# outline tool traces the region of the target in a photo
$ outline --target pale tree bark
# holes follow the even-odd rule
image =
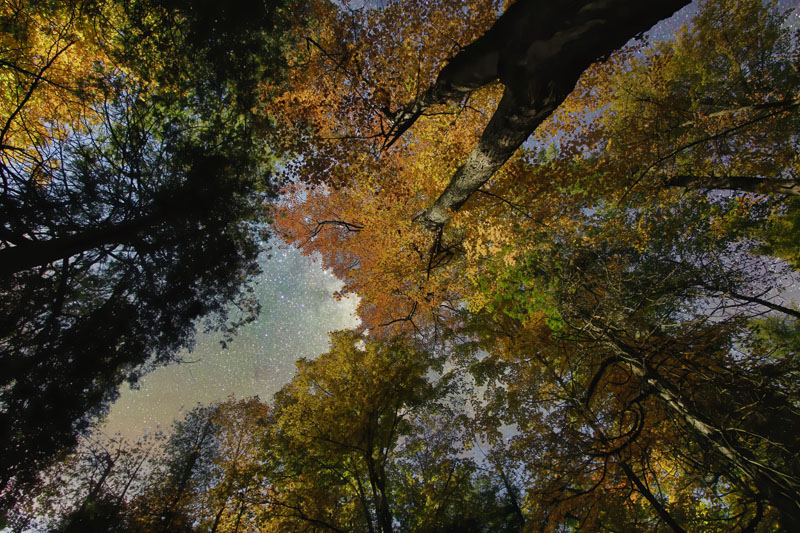
[[[690,0],[653,0],[646,2],[631,0],[517,0],[484,35],[463,49],[442,69],[433,85],[417,99],[405,106],[395,115],[387,146],[391,144],[410,127],[425,109],[433,105],[462,98],[474,90],[498,79],[505,87],[504,94],[494,114],[468,158],[456,171],[446,189],[433,205],[417,217],[417,221],[429,229],[438,230],[449,220],[450,213],[459,209],[475,191],[492,176],[571,92],[582,72],[592,64],[685,5]]]

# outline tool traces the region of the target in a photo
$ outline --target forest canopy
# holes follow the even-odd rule
[[[2,34],[0,154],[2,233],[0,237],[0,363],[2,367],[0,431],[4,452],[0,461],[0,503],[7,507],[35,481],[36,473],[74,446],[77,438],[106,411],[123,381],[134,382],[150,368],[174,360],[179,349],[191,346],[197,326],[231,331],[254,316],[257,306],[245,289],[256,272],[265,220],[264,200],[275,195],[277,185],[271,176],[274,158],[256,132],[256,119],[249,110],[260,82],[281,77],[281,29],[290,23],[281,3],[260,4],[259,15],[245,18],[207,2],[73,0],[66,2],[3,2],[0,13]]]
[[[6,453],[0,462],[0,502],[11,530],[112,531],[789,531],[800,528],[800,310],[796,307],[800,232],[800,39],[796,8],[759,0],[703,0],[691,5],[687,21],[661,40],[644,33],[689,2],[434,0],[391,1],[355,7],[346,1],[253,2],[236,10],[208,2],[145,0],[127,3],[77,0],[66,3],[4,3],[2,16],[4,109],[0,163],[3,180],[0,273],[2,277],[0,431]],[[231,333],[258,310],[247,294],[266,227],[309,256],[314,255],[344,283],[341,293],[359,296],[360,329],[332,333],[328,353],[296,362],[296,375],[274,398],[231,400],[194,409],[167,434],[130,442],[89,433],[125,380],[134,381],[191,343],[198,320]]]

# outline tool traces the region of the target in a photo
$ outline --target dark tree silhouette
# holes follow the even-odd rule
[[[13,254],[26,260],[24,271],[4,273],[0,317],[2,381],[0,435],[6,451],[0,461],[0,479],[5,487],[44,466],[56,452],[72,445],[77,434],[108,406],[123,380],[135,381],[147,368],[172,360],[179,349],[191,345],[197,319],[207,317],[208,327],[231,328],[225,306],[237,298],[245,320],[257,310],[239,288],[256,273],[259,236],[247,222],[257,220],[260,197],[246,175],[256,169],[245,153],[233,151],[223,154],[199,140],[188,141],[177,137],[141,146],[117,147],[105,157],[83,145],[77,146],[50,186],[24,191],[26,210],[14,217],[15,241],[26,243],[0,249],[0,257]],[[113,156],[127,152],[124,164]],[[124,133],[131,135],[129,122]]]
[[[231,335],[238,325],[254,317],[259,307],[244,289],[258,271],[257,261],[266,221],[263,205],[276,191],[269,171],[274,160],[258,137],[255,122],[249,112],[259,81],[280,76],[280,36],[287,12],[282,2],[250,2],[250,13],[211,2],[122,1],[123,21],[98,21],[126,26],[105,28],[105,33],[123,35],[123,42],[108,53],[128,69],[104,74],[105,100],[84,102],[100,118],[64,126],[68,132],[28,151],[24,161],[13,157],[20,147],[0,146],[0,380],[0,508],[7,508],[36,478],[37,473],[76,444],[76,438],[106,411],[124,381],[134,382],[149,369],[173,360],[180,348],[191,347],[198,322]]]

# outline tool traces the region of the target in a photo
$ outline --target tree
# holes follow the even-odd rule
[[[384,531],[403,530],[445,531],[457,529],[465,531],[515,530],[516,525],[496,486],[486,476],[481,476],[473,461],[463,454],[470,435],[461,431],[457,375],[443,374],[435,359],[399,338],[376,340],[345,330],[331,335],[331,350],[314,361],[300,360],[295,378],[277,394],[265,445],[265,480],[270,484],[261,527],[282,530]]]
[[[512,5],[484,35],[457,54],[425,93],[405,107],[395,121],[394,127],[401,134],[429,105],[463,97],[477,88],[499,79],[506,88],[495,112],[466,161],[458,168],[444,192],[418,219],[422,224],[432,228],[441,228],[451,218],[447,211],[456,211],[501,167],[547,117],[551,115],[573,89],[583,71],[599,58],[609,54],[633,37],[645,31],[661,19],[669,16],[687,2],[664,2],[638,10],[624,3],[614,4],[569,3],[555,7],[534,2],[521,1]]]
[[[256,123],[245,106],[255,96],[256,84],[279,70],[281,64],[259,63],[244,76],[227,70],[226,55],[236,53],[233,35],[242,30],[254,52],[270,52],[263,59],[268,62],[278,50],[285,6],[273,3],[257,18],[219,17],[220,41],[204,41],[197,26],[199,14],[185,5],[74,3],[60,5],[18,3],[7,15],[10,21],[3,38],[19,42],[13,59],[3,63],[4,82],[17,84],[3,131],[0,255],[3,301],[0,311],[0,360],[3,368],[0,437],[7,451],[0,462],[0,498],[5,508],[35,480],[35,473],[71,447],[92,421],[103,414],[123,381],[135,382],[148,369],[172,360],[181,348],[190,347],[198,321],[231,334],[237,325],[254,317],[258,306],[243,289],[255,274],[265,218],[261,203],[275,193],[269,174],[274,158],[256,135]],[[116,38],[131,38],[131,42],[107,39],[89,22],[95,15]],[[49,57],[33,75],[27,63]],[[203,63],[204,69],[193,69],[191,58]],[[228,317],[231,303],[237,307],[236,316]],[[135,56],[133,46],[148,52]]]
[[[257,525],[261,507],[267,498],[267,487],[263,480],[261,447],[266,438],[267,424],[270,411],[268,406],[256,398],[238,401],[230,400],[219,405],[212,417],[216,430],[215,436],[216,446],[209,482],[202,484],[203,492],[196,494],[193,503],[194,515],[199,523],[196,529],[212,532],[234,532],[253,529]]]
[[[431,106],[468,98],[478,89],[499,80],[506,87],[496,109],[466,161],[457,169],[444,192],[417,220],[432,229],[441,228],[450,217],[446,211],[459,209],[473,193],[491,177],[570,93],[582,72],[600,57],[606,55],[687,3],[683,1],[663,2],[639,11],[624,3],[599,5],[578,2],[554,6],[532,1],[520,1],[511,5],[483,35],[457,53],[439,73],[436,79],[427,90],[421,90],[422,64],[416,78],[416,93],[410,102],[393,111],[390,96],[397,80],[389,77],[385,87],[376,83],[380,71],[370,71],[374,59],[360,49],[363,43],[381,31],[367,30],[356,16],[333,21],[331,32],[346,43],[333,50],[312,40],[327,61],[334,63],[333,73],[347,80],[347,90],[354,88],[363,103],[354,106],[352,93],[339,105],[336,89],[312,81],[309,85],[319,99],[303,119],[294,120],[300,138],[308,139],[308,131],[320,141],[304,152],[308,157],[321,145],[324,153],[329,145],[326,140],[333,136],[338,140],[386,140],[384,147],[390,146]],[[322,181],[317,173],[329,171],[330,162],[318,164],[315,156],[312,162],[300,164],[311,172],[301,176],[309,182]],[[338,111],[344,108],[352,112],[346,116],[324,111],[331,108]],[[364,125],[365,117],[373,116],[373,127]],[[298,93],[309,88],[301,87],[291,97],[298,102]],[[371,22],[383,16],[370,14],[367,18]],[[347,161],[346,155],[340,151],[338,161]],[[413,45],[407,47],[410,56],[415,51]],[[412,24],[405,18],[400,18],[402,24]],[[324,181],[337,182],[335,175]],[[392,6],[384,10],[392,15]],[[388,121],[388,131],[382,126]]]
[[[181,146],[169,138],[153,150],[152,138],[146,147],[134,147],[121,168],[117,159],[87,150],[80,154],[84,159],[67,163],[51,188],[22,191],[30,208],[26,217],[14,218],[19,227],[48,228],[53,238],[41,234],[29,243],[3,249],[2,254],[38,252],[55,249],[40,266],[6,277],[2,322],[2,359],[4,370],[2,433],[7,450],[2,462],[2,483],[22,483],[25,472],[33,473],[86,429],[90,421],[104,412],[123,380],[137,380],[145,363],[160,364],[171,360],[179,348],[190,345],[197,320],[207,316],[209,327],[227,327],[252,314],[253,307],[239,287],[256,272],[258,237],[246,226],[248,218],[256,216],[252,183],[234,177],[252,168],[247,159],[231,160],[232,154],[201,153],[201,146]],[[243,315],[227,322],[227,305],[239,295]],[[60,206],[43,212],[50,217],[45,226],[36,222],[37,207]],[[66,251],[58,244],[65,240],[89,246]],[[172,160],[164,160],[162,150],[173,151]],[[128,182],[116,171],[130,171]],[[128,139],[136,138],[136,131],[127,130]]]
[[[431,364],[428,356],[397,340],[386,344],[364,339],[354,332],[339,332],[331,336],[331,351],[313,361],[299,360],[297,377],[276,395],[274,439],[268,447],[276,482],[272,486],[272,495],[267,513],[275,523],[301,527],[317,525],[334,530],[394,531],[388,468],[398,440],[408,432],[408,419],[415,410],[442,392],[425,378]]]
[[[4,89],[0,107],[3,121],[0,125],[0,168],[6,173],[21,169],[36,174],[48,144],[64,137],[72,127],[84,120],[96,119],[91,105],[102,100],[109,76],[115,71],[107,49],[101,45],[102,40],[90,21],[94,18],[113,18],[113,7],[110,2],[86,0],[71,0],[63,2],[6,2],[0,12],[3,22],[0,38],[3,44],[0,60],[0,83]]]
[[[126,520],[129,500],[141,491],[146,481],[148,470],[161,449],[163,434],[146,434],[133,443],[118,436],[110,437],[99,433],[82,439],[75,451],[40,474],[40,483],[32,492],[25,494],[11,511],[6,525],[13,531],[47,530],[56,531],[106,531],[110,524],[122,524]]]
[[[171,98],[178,98],[184,108],[213,110],[223,108],[230,109],[244,120],[253,120],[251,109],[258,99],[261,85],[281,82],[284,75],[287,34],[307,25],[305,2],[249,0],[234,7],[209,0],[137,0],[121,3],[120,7],[126,17],[122,44],[115,57],[123,64],[129,66],[143,83],[160,87]]]
[[[465,531],[474,532],[507,531],[523,531],[524,519],[515,501],[516,487],[509,486],[508,479],[497,480],[497,469],[488,469],[472,456],[474,435],[467,426],[464,414],[458,415],[452,410],[425,410],[413,420],[412,429],[395,452],[395,458],[389,470],[393,495],[393,515],[403,531]]]
[[[174,424],[168,438],[161,433],[146,435],[133,443],[118,436],[110,438],[97,434],[82,440],[75,452],[42,473],[42,482],[13,509],[9,525],[16,531],[35,529],[59,531],[177,531],[182,530],[219,532],[254,529],[266,488],[262,481],[261,445],[264,439],[269,408],[256,397],[245,400],[230,399],[221,403],[195,408]]]
[[[794,311],[747,295],[748,288],[773,282],[762,258],[748,256],[747,248],[736,251],[710,227],[718,222],[689,198],[665,213],[662,207],[622,214],[614,211],[591,217],[575,234],[560,233],[549,246],[510,267],[499,268],[478,285],[491,294],[472,324],[485,340],[483,346],[491,355],[475,366],[482,378],[501,383],[489,397],[487,422],[517,423],[521,433],[513,438],[516,455],[527,462],[534,478],[530,490],[545,504],[538,512],[545,523],[559,523],[571,516],[581,517],[585,528],[603,518],[603,507],[614,501],[611,495],[634,490],[649,502],[651,519],[670,523],[671,529],[695,529],[691,520],[732,520],[736,515],[743,530],[779,514],[782,527],[793,527],[798,507],[795,428],[800,420],[792,397],[796,379],[776,381],[769,377],[779,368],[792,367],[794,356],[776,358],[777,352],[749,345],[753,325],[747,319],[772,308],[795,320]],[[681,502],[693,491],[704,492],[730,513],[686,507]],[[606,517],[625,512],[626,495]],[[661,495],[650,489],[654,483],[669,491]],[[658,220],[659,234],[651,231],[652,217]],[[672,461],[678,471],[665,468],[664,461]],[[729,283],[735,283],[740,293],[731,294]],[[601,486],[603,506],[596,500]],[[765,515],[764,502],[772,508]]]
[[[770,296],[785,268],[758,256],[758,240],[777,242],[773,249],[792,258],[790,239],[774,239],[793,218],[772,215],[774,234],[767,240],[762,223],[773,213],[782,213],[780,194],[793,191],[796,72],[780,17],[756,1],[730,6],[712,1],[704,5],[692,30],[685,30],[675,42],[622,53],[608,65],[597,65],[542,134],[574,127],[547,150],[518,153],[477,193],[441,200],[460,209],[428,243],[404,222],[426,209],[439,186],[457,170],[462,147],[447,135],[457,129],[469,150],[484,124],[476,120],[460,129],[466,113],[489,109],[497,90],[469,91],[473,64],[465,59],[461,80],[471,100],[461,108],[428,108],[430,117],[418,112],[454,91],[443,82],[407,107],[384,115],[397,118],[390,140],[404,132],[403,118],[415,126],[374,164],[369,142],[387,138],[378,119],[370,131],[364,117],[386,108],[386,96],[377,92],[365,111],[348,100],[338,108],[336,91],[326,92],[323,110],[303,126],[301,137],[317,151],[297,164],[315,184],[326,171],[332,176],[328,189],[294,190],[292,200],[279,214],[286,232],[345,276],[346,288],[363,296],[361,311],[371,329],[400,323],[424,337],[446,322],[456,342],[472,342],[477,334],[490,354],[475,366],[498,383],[485,414],[488,428],[514,422],[521,432],[503,458],[529,468],[528,498],[521,506],[523,517],[541,526],[619,528],[624,524],[677,530],[716,526],[719,530],[793,527],[797,520],[796,421],[793,373],[776,382],[769,377],[793,366],[794,357],[770,343],[749,345],[754,316],[771,311],[795,318],[798,312]],[[320,46],[341,78],[363,76],[364,57]],[[671,186],[693,182],[740,187],[737,195],[679,194]],[[343,166],[322,166],[317,156],[330,153],[332,141],[353,151]],[[344,137],[313,144],[314,130]],[[335,129],[342,109],[352,110],[346,128]],[[634,96],[612,93],[621,78]],[[585,130],[587,111],[600,116]],[[652,116],[663,121],[664,129],[653,129]],[[752,192],[769,192],[773,198],[753,197]]]
[[[256,398],[244,400],[229,400],[219,404],[199,406],[188,413],[182,420],[175,423],[168,441],[150,474],[148,483],[132,501],[127,518],[128,528],[132,531],[237,531],[252,528],[257,514],[256,505],[262,501],[265,486],[261,484],[259,453],[265,430],[268,407]]]
[[[495,21],[500,6],[492,2],[469,2],[457,19],[468,24],[463,31],[444,33],[452,28],[452,3],[444,1],[422,6],[390,3],[380,10],[346,11],[324,19],[326,23],[314,35],[305,35],[307,53],[300,57],[284,92],[265,105],[265,112],[285,126],[282,146],[301,155],[287,170],[313,191],[309,193],[301,187],[290,190],[293,202],[278,208],[277,218],[285,237],[310,252],[320,252],[326,265],[343,277],[346,291],[361,295],[360,314],[372,331],[420,330],[423,323],[438,323],[464,294],[456,278],[458,257],[477,243],[464,240],[479,232],[496,233],[486,219],[470,212],[446,228],[442,219],[433,235],[406,222],[428,220],[432,203],[452,179],[467,157],[476,158],[493,142],[486,139],[506,135],[505,114],[527,116],[513,128],[517,139],[495,154],[496,162],[485,166],[486,175],[475,183],[471,204],[496,212],[515,208],[535,219],[550,216],[557,205],[546,201],[497,206],[509,191],[527,198],[541,191],[564,200],[566,191],[548,190],[544,171],[533,180],[535,154],[515,150],[569,93],[581,72],[599,57],[677,8],[680,3],[666,4],[643,15],[609,5],[605,11],[580,10],[580,2],[557,9],[531,2],[517,2]],[[543,57],[531,57],[513,67],[495,58],[523,57],[529,38],[549,39],[561,24],[575,24],[574,41],[542,48]],[[456,40],[458,54],[446,65],[422,52],[444,44]],[[527,83],[552,77],[554,90],[546,99]],[[454,204],[436,206],[437,217],[466,201],[473,190]],[[569,55],[573,70],[558,70],[556,56]],[[529,19],[536,19],[541,34],[521,30]],[[479,187],[515,154],[492,183]],[[534,190],[512,186],[520,178]],[[424,13],[431,21],[424,25],[415,15]],[[501,54],[507,35],[517,35]],[[625,20],[625,32],[610,23]],[[586,19],[567,16],[572,8]],[[507,91],[492,82],[499,78]],[[386,138],[398,140],[388,148]],[[484,148],[471,152],[479,141]],[[411,103],[397,107],[396,101]]]
[[[774,3],[766,7],[761,2],[743,1],[732,5],[707,0],[690,27],[684,27],[673,40],[655,44],[643,57],[629,60],[625,68],[617,68],[609,82],[621,87],[600,122],[608,131],[611,156],[629,162],[628,172],[639,181],[655,181],[660,185],[709,189],[726,189],[768,194],[796,194],[796,146],[792,134],[797,128],[797,91],[800,81],[796,65],[796,45],[785,25],[786,13],[780,13]]]
[[[315,25],[289,29],[288,76],[263,83],[259,121],[247,113],[265,64],[244,53],[241,65],[256,65],[255,76],[231,77],[226,60],[240,30],[259,53],[278,47],[233,12],[219,12],[221,56],[204,47],[205,5],[139,3],[124,13],[134,21],[128,37],[146,52],[131,61],[132,69],[174,64],[157,39],[151,47],[146,25],[176,32],[201,51],[186,79],[157,71],[107,105],[102,126],[85,121],[84,135],[67,138],[57,164],[42,165],[47,188],[23,172],[17,180],[20,226],[6,225],[8,278],[31,280],[9,305],[34,317],[27,328],[8,327],[28,374],[51,363],[50,347],[105,373],[81,383],[65,361],[63,374],[99,398],[134,369],[94,354],[155,353],[155,363],[191,338],[191,321],[223,306],[231,267],[245,277],[252,237],[237,215],[252,209],[254,184],[244,176],[270,158],[257,136],[263,127],[275,150],[296,155],[285,167],[294,179],[286,199],[273,209],[280,230],[309,253],[317,252],[361,299],[362,333],[337,332],[328,354],[298,363],[298,375],[277,396],[273,410],[254,400],[196,410],[178,427],[156,481],[136,500],[131,520],[144,529],[409,530],[619,529],[753,531],[796,527],[800,520],[796,309],[774,296],[790,268],[764,252],[797,261],[787,229],[796,226],[793,202],[797,79],[793,48],[780,16],[759,1],[705,2],[693,24],[670,43],[636,45],[590,67],[567,98],[582,70],[683,2],[624,10],[621,2],[516,3],[440,1],[335,10],[326,1],[306,4]],[[6,383],[5,394],[24,415],[27,404],[24,377]],[[118,512],[96,494],[76,517]],[[466,369],[474,375],[473,417],[463,407]],[[209,292],[199,295],[190,272],[212,270]],[[170,214],[189,191],[203,209]],[[483,460],[468,455],[475,442],[490,445]],[[130,190],[110,177],[134,176]],[[27,446],[39,437],[12,432]],[[461,42],[447,39],[463,23]],[[709,194],[692,186],[733,190]],[[534,147],[518,149],[534,131]],[[230,251],[218,265],[216,247]],[[85,423],[76,409],[65,419]],[[225,234],[219,243],[203,234]]]
[[[755,330],[750,318],[768,310],[794,321],[797,310],[775,301],[769,288],[782,285],[774,271],[786,273],[786,266],[756,255],[781,232],[765,233],[763,224],[772,209],[784,214],[780,187],[755,189],[773,197],[755,196],[744,186],[738,194],[678,194],[665,188],[664,173],[712,177],[697,182],[716,187],[716,176],[746,176],[766,182],[790,177],[794,165],[791,139],[795,114],[781,95],[797,91],[790,59],[785,54],[788,36],[779,17],[758,2],[729,6],[709,1],[700,12],[695,30],[684,30],[676,42],[657,45],[645,68],[634,55],[615,59],[622,65],[627,57],[642,68],[616,67],[616,78],[598,66],[547,128],[580,124],[580,109],[611,102],[609,114],[600,113],[598,125],[566,132],[548,165],[554,182],[566,175],[586,208],[573,225],[531,217],[526,203],[505,192],[496,199],[508,205],[511,221],[500,218],[489,244],[473,250],[474,293],[466,292],[476,330],[483,328],[489,357],[476,365],[487,379],[500,381],[486,419],[491,428],[500,412],[526,431],[512,442],[512,458],[543,457],[529,463],[532,497],[544,502],[532,515],[543,523],[613,528],[612,515],[690,529],[714,522],[727,531],[735,515],[742,531],[779,523],[790,529],[797,520],[796,438],[782,429],[796,427],[795,379],[772,380],[774,369],[792,367],[795,356],[748,342]],[[777,97],[737,107],[725,98],[760,98],[757,88],[775,83]],[[688,505],[687,497],[702,492],[714,505]],[[630,93],[612,94],[619,79],[626,79]],[[718,104],[714,112],[667,116]],[[631,506],[630,494],[637,494],[642,505]],[[729,73],[738,68],[737,83],[731,83]],[[677,469],[663,468],[667,456]],[[638,111],[627,112],[632,101]]]

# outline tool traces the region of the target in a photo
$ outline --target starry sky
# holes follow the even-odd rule
[[[181,354],[186,363],[159,368],[142,379],[137,391],[124,386],[119,399],[113,406],[101,430],[110,435],[119,433],[133,440],[147,430],[168,429],[172,422],[200,403],[207,404],[233,396],[243,398],[258,395],[266,401],[294,375],[294,361],[301,357],[314,357],[327,351],[329,331],[354,327],[359,323],[354,315],[356,299],[352,298],[336,301],[332,295],[342,285],[330,272],[323,270],[319,262],[301,255],[297,249],[275,242],[270,257],[261,260],[262,272],[255,284],[256,296],[263,306],[258,320],[242,328],[225,350],[220,347],[221,333],[198,334],[194,351]]]

